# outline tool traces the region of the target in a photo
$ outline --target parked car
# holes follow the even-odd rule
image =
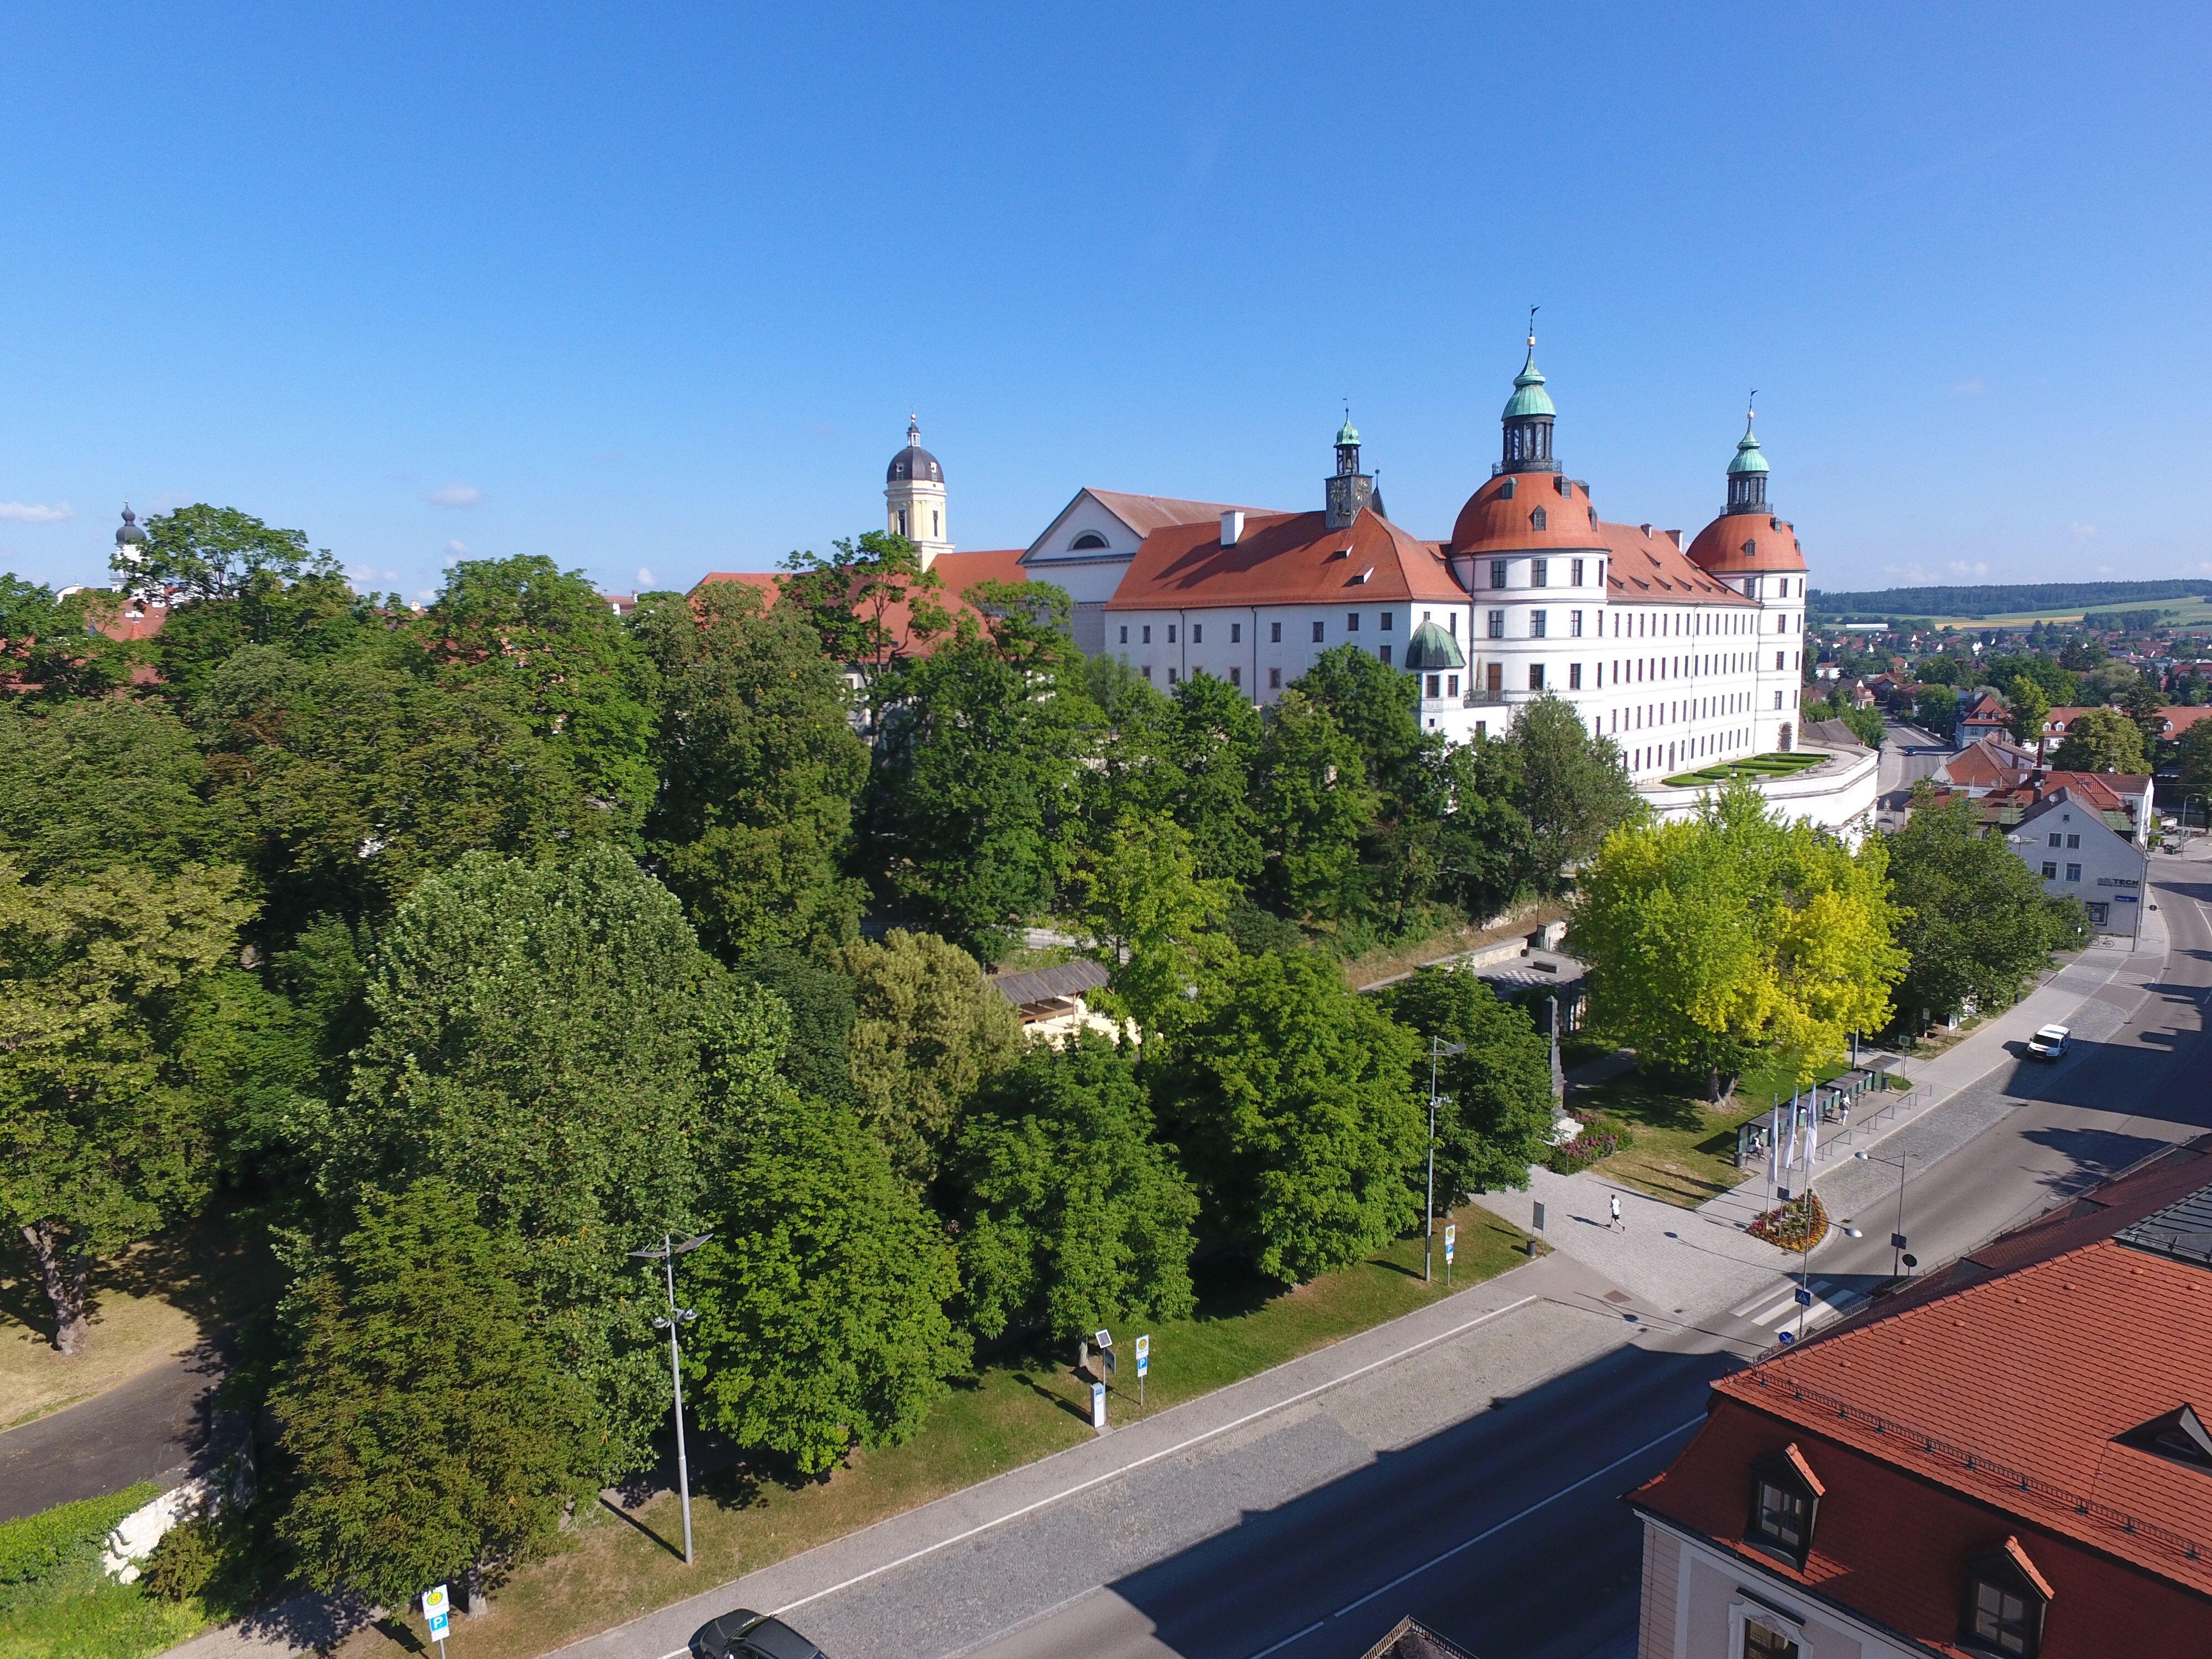
[[[742,1607],[711,1620],[694,1633],[688,1646],[693,1659],[826,1659],[810,1640],[779,1620]]]
[[[2048,1060],[2056,1060],[2063,1055],[2070,1048],[2070,1030],[2064,1025],[2051,1024],[2039,1029],[2027,1040],[2027,1051],[2028,1057]]]

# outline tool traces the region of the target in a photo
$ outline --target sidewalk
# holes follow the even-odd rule
[[[740,1606],[787,1613],[988,1534],[1152,1464],[1211,1443],[1452,1340],[1551,1304],[1602,1316],[1618,1325],[1624,1345],[1651,1328],[1638,1304],[1573,1258],[1555,1253],[1379,1326],[1184,1404],[721,1583],[558,1650],[576,1659],[676,1659],[692,1631],[708,1619]],[[302,1639],[329,1612],[301,1603],[203,1635],[171,1650],[171,1659],[273,1659],[309,1644]]]
[[[1589,1170],[1565,1177],[1537,1166],[1526,1191],[1484,1194],[1482,1206],[1533,1232],[1534,1204],[1544,1203],[1546,1241],[1654,1308],[1664,1324],[1708,1322],[1796,1266],[1796,1257],[1749,1237],[1743,1227],[1770,1206],[1764,1164],[1733,1189],[1686,1211]],[[2112,981],[2132,970],[2160,971],[2169,944],[2162,909],[2146,914],[2140,947],[2100,945],[2084,951],[2013,1007],[1994,1016],[1945,1053],[1924,1060],[1906,1060],[1898,1071],[1912,1086],[1870,1122],[1863,1115],[1847,1130],[1823,1131],[1812,1174],[1815,1182],[2014,1059],[2013,1048],[2044,1024],[2068,1023]],[[1619,1196],[1624,1225],[1611,1226],[1608,1200]],[[1871,1114],[1873,1097],[1861,1097]]]

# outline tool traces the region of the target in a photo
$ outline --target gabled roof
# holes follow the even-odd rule
[[[1759,605],[1694,566],[1668,532],[1652,533],[1648,526],[1599,522],[1596,529],[1610,555],[1607,568],[1608,595],[1614,601],[1713,604],[1756,609]]]
[[[2033,805],[2026,811],[2020,822],[2021,828],[2033,823],[2055,808],[2069,805],[2086,809],[2102,829],[2112,830],[2103,820],[2103,813],[2125,811],[2130,803],[2105,787],[2094,775],[2073,774],[2054,775],[2079,781],[2055,782],[2050,775],[2039,781],[2040,792]]]
[[[1211,522],[1218,524],[1221,514],[1236,510],[1260,515],[1267,510],[1224,503],[1129,493],[1084,487],[1076,493],[1022,554],[1024,559],[1039,553],[1063,522],[1088,497],[1141,538],[1170,526]]]
[[[981,616],[963,597],[967,590],[986,580],[1024,582],[1028,574],[1020,563],[1023,550],[1010,549],[942,553],[935,556],[930,567],[944,586],[936,599],[957,617],[962,615]],[[889,606],[884,619],[900,650],[925,655],[949,635],[940,634],[916,643],[907,634],[911,609],[901,601]],[[778,574],[773,573],[711,572],[692,591],[709,582],[736,581],[752,586],[762,592],[765,605],[772,605],[781,597]]]
[[[1348,527],[1328,529],[1323,512],[1250,515],[1237,542],[1223,546],[1218,520],[1168,526],[1148,535],[1122,578],[1107,610],[1153,610],[1233,605],[1341,603],[1348,605],[1425,600],[1449,604],[1466,600],[1435,544],[1418,540],[1374,511],[1364,508]]]
[[[1989,790],[2017,787],[2030,781],[2036,765],[2033,755],[1996,736],[1984,736],[1968,745],[1937,768],[1937,774],[1943,781],[1970,789]]]

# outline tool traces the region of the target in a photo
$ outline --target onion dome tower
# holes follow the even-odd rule
[[[1753,415],[1747,412],[1746,429],[1727,468],[1727,504],[1722,514],[1698,533],[1686,551],[1692,563],[1751,598],[1775,597],[1786,586],[1792,595],[1802,595],[1802,582],[1761,582],[1753,579],[1763,575],[1795,576],[1807,569],[1793,527],[1774,515],[1767,495],[1769,465],[1753,429]]]
[[[1325,527],[1333,530],[1351,526],[1361,510],[1370,507],[1380,515],[1384,512],[1374,477],[1359,471],[1360,435],[1351,422],[1348,411],[1335,440],[1336,466],[1334,474],[1325,481]]]
[[[1466,661],[1458,641],[1432,620],[1425,620],[1415,629],[1407,647],[1402,664],[1407,672],[1418,672],[1462,669]]]
[[[1766,496],[1768,466],[1753,428],[1755,411],[1747,411],[1746,430],[1736,447],[1736,452],[1727,469],[1728,496],[1724,514],[1768,513]]]
[[[137,563],[141,556],[138,550],[149,539],[147,533],[138,524],[137,515],[126,502],[122,511],[122,523],[114,534],[117,560],[129,563]]]
[[[953,550],[948,537],[947,498],[941,466],[936,458],[920,446],[918,420],[910,416],[907,446],[890,459],[886,475],[887,531],[911,541],[919,550],[925,569],[938,555]]]
[[[1534,362],[1534,313],[1532,309],[1525,363],[1514,381],[1514,391],[1503,411],[1503,448],[1500,472],[1558,471],[1558,465],[1553,457],[1552,443],[1556,410],[1547,391],[1545,379]]]

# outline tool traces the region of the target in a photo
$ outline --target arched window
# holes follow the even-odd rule
[[[1547,527],[1547,517],[1546,509],[1539,506],[1532,510],[1530,523],[1532,530],[1541,531]]]
[[[1071,544],[1071,550],[1104,550],[1108,545],[1106,539],[1097,532],[1086,531],[1077,537]]]

